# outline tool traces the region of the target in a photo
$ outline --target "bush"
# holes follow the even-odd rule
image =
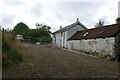
[[[2,56],[2,60],[3,58],[2,63],[3,67],[6,67],[12,64],[18,63],[16,64],[18,64],[22,62],[23,60],[23,55],[20,51],[20,50],[22,46],[18,40],[17,41],[15,37],[12,33],[8,32],[3,32],[2,35],[2,54],[3,52]]]

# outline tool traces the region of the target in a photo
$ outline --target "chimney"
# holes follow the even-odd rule
[[[77,18],[77,21],[79,21],[79,18]]]
[[[60,26],[60,29],[62,29],[62,26]]]

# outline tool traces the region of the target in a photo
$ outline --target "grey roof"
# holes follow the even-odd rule
[[[78,19],[76,19],[78,20],[74,23],[70,25],[68,25],[64,27],[63,28],[58,30],[54,32],[53,33],[53,34],[65,31],[75,26],[75,25],[79,25],[85,29],[89,29],[86,27],[81,23],[80,23]]]

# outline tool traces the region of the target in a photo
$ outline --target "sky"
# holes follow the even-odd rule
[[[0,0],[0,26],[1,26],[6,29],[8,28],[13,29],[16,24],[20,22],[23,22],[31,28],[31,29],[36,28],[35,24],[38,23],[46,24],[52,28],[51,31],[53,32],[59,29],[61,25],[63,27],[64,27],[73,23],[76,22],[77,18],[79,18],[79,21],[88,28],[94,28],[94,26],[99,20],[100,19],[104,19],[105,23],[105,25],[114,24],[115,22],[115,20],[118,16],[118,3],[120,0]]]

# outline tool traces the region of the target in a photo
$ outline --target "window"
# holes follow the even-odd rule
[[[86,32],[83,36],[86,37],[84,36],[88,35],[88,32]]]

